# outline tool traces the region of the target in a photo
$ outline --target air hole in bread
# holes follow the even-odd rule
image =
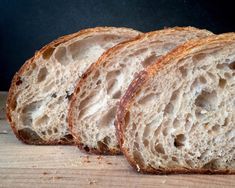
[[[180,127],[181,122],[177,119],[174,119],[173,123],[173,127],[176,128]]]
[[[198,95],[195,101],[195,105],[199,107],[208,111],[213,109],[217,101],[217,95],[216,91],[208,92],[203,90],[200,94],[201,95]],[[205,112],[201,111],[202,114]]]
[[[104,153],[109,151],[108,145],[105,143],[103,142],[105,141],[98,141],[97,144],[99,150],[103,152],[104,152]]]
[[[83,149],[87,152],[89,153],[90,150],[88,146],[84,146]]]
[[[23,125],[31,125],[32,123],[32,115],[41,105],[42,101],[37,101],[33,102],[27,105],[26,104],[22,110],[21,120]]]
[[[55,55],[54,55],[56,60],[61,64],[65,66],[69,64],[69,62],[68,58],[66,54],[66,48],[64,47],[59,47],[55,53]]]
[[[22,82],[21,77],[17,77],[16,84],[18,86],[22,84]]]
[[[54,47],[49,47],[48,49],[44,51],[42,55],[43,59],[47,60],[50,59],[50,58],[53,53],[55,49]]]
[[[43,116],[35,121],[35,126],[40,126],[47,125],[49,120],[49,117],[46,115]]]
[[[101,120],[100,123],[101,127],[105,127],[110,126],[113,124],[113,120],[115,119],[116,107],[116,106],[110,109],[109,110],[102,118],[101,116]]]
[[[152,55],[151,56],[146,58],[145,60],[141,62],[142,66],[145,68],[152,64],[156,62],[156,61],[159,57],[160,56]]]
[[[170,120],[168,120],[164,122],[163,124],[164,130],[163,128],[162,133],[165,137],[166,136],[170,133],[170,130],[173,129],[169,127],[171,123]]]
[[[197,62],[203,59],[208,55],[204,53],[200,53],[195,55],[192,57],[192,60]]]
[[[224,121],[224,124],[221,126],[228,126],[229,122],[229,118],[227,116]]]
[[[112,97],[114,99],[119,99],[121,96],[121,91],[119,90],[115,92]]]
[[[23,126],[25,126],[29,125],[29,127],[32,123],[32,119],[29,114],[22,114],[21,117],[21,121]]]
[[[81,101],[79,105],[79,109],[83,109],[90,103],[94,101],[96,97],[96,93],[94,92],[91,93],[85,98]]]
[[[55,126],[53,129],[54,134],[55,133],[59,132],[58,131],[58,130]]]
[[[211,160],[205,164],[204,164],[202,168],[207,169],[211,169],[211,170],[219,168],[218,167],[218,160],[217,159],[213,159]]]
[[[97,71],[95,72],[92,79],[95,80],[97,80],[100,75],[100,74],[99,70],[95,70]]]
[[[208,76],[212,79],[210,80],[217,80],[217,76],[210,72],[207,72]]]
[[[121,71],[119,70],[114,70],[109,72],[108,72],[106,76],[106,80],[108,81],[109,80],[115,78],[119,75],[120,75]]]
[[[177,162],[178,162],[178,161],[177,157],[173,156],[172,157],[172,161]]]
[[[163,45],[164,52],[165,51],[169,51],[173,49],[174,47],[175,49],[175,44],[171,43],[164,42]]]
[[[173,112],[174,108],[174,106],[170,103],[168,104],[167,104],[164,110],[164,114],[169,113],[167,114],[171,114]]]
[[[225,69],[227,66],[227,64],[223,63],[221,64],[217,64],[216,67],[218,69]]]
[[[111,140],[109,136],[105,136],[107,137],[104,137],[103,141],[107,146],[111,141]]]
[[[182,66],[178,68],[180,69],[179,70],[182,76],[182,77],[186,77],[188,74],[188,69],[183,66]]]
[[[97,86],[101,84],[101,80],[98,80],[96,83]]]
[[[202,84],[206,84],[207,82],[206,78],[204,76],[200,76],[199,78],[199,82]]]
[[[227,82],[225,79],[220,78],[219,81],[219,87],[223,89],[225,86]]]
[[[150,135],[151,129],[151,128],[149,124],[145,126],[143,136],[144,138],[148,137],[149,133]]]
[[[48,129],[47,131],[48,135],[52,135],[52,133],[53,133],[51,129]]]
[[[217,124],[215,125],[211,128],[212,131],[216,133],[219,132],[220,128],[221,127]]]
[[[184,143],[186,139],[184,134],[180,134],[176,136],[174,140],[174,145],[176,148],[180,148],[184,146]]]
[[[224,72],[224,77],[227,79],[231,79],[232,77],[232,75],[230,73],[226,72],[225,74]]]
[[[147,147],[149,146],[149,142],[146,138],[143,142],[144,146]]]
[[[125,125],[129,125],[130,121],[130,112],[128,110],[125,115]]]
[[[186,159],[185,162],[186,162],[188,166],[193,167],[194,164],[192,160]],[[176,160],[176,162],[177,162],[177,161]]]
[[[20,138],[23,138],[21,139],[27,141],[27,143],[39,143],[43,141],[36,132],[29,128],[24,128],[20,130],[18,130],[18,134]]]
[[[151,93],[149,94],[147,94],[143,97],[139,99],[138,103],[141,105],[149,105],[147,104],[152,103],[153,99],[157,96],[155,94]]]
[[[10,104],[10,108],[13,112],[16,108],[17,106],[17,102],[16,97],[15,95],[12,99],[12,100]]]
[[[51,90],[51,88],[53,88],[55,84],[55,82],[53,81],[49,83],[46,83],[43,89],[43,92],[47,93],[47,92]]]
[[[136,163],[140,166],[142,166],[142,165],[144,161],[142,156],[140,152],[136,150],[134,150],[133,153],[133,157]]]
[[[116,79],[112,79],[110,80],[109,80],[107,88],[107,93],[108,95],[112,94],[112,93],[116,88],[117,84],[117,80]]]
[[[233,62],[229,64],[229,68],[232,70],[235,70],[235,62]]]
[[[161,154],[165,154],[165,151],[161,143],[159,143],[155,145],[155,148],[156,152],[160,153]]]
[[[48,75],[48,72],[46,67],[44,67],[40,69],[37,77],[37,82],[41,82],[45,80],[47,75]]]

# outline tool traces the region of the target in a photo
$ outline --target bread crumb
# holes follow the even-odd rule
[[[43,172],[43,175],[47,175],[48,173],[47,172]]]
[[[90,185],[92,185],[97,183],[96,180],[88,179],[89,186]]]
[[[165,184],[166,180],[165,179],[160,182],[163,184]]]
[[[107,162],[108,165],[112,165],[112,163],[111,162]]]
[[[137,170],[139,172],[140,172],[140,168],[138,164],[136,164]]]
[[[97,158],[98,160],[102,160],[104,158],[102,156],[98,156]]]
[[[0,134],[8,134],[8,131],[4,130],[2,131],[0,131]]]
[[[85,156],[84,160],[82,161],[85,163],[90,163],[92,161],[89,160],[89,156]]]

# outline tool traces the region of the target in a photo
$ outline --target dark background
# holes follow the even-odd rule
[[[115,1],[109,0],[34,0],[0,0],[0,79],[0,91],[9,90],[10,82],[14,74],[27,59],[33,56],[34,52],[39,49],[44,45],[62,35],[72,33],[84,28],[99,26],[119,26],[130,27],[144,32],[174,26],[193,26],[210,30],[215,33],[220,33],[224,32],[235,31],[235,9],[231,1],[222,0],[220,1],[192,0],[159,0],[155,1],[139,0],[117,0]]]

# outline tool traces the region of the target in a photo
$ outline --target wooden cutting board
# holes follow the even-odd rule
[[[137,187],[175,187],[215,188],[224,187],[235,187],[235,175],[159,175],[147,175],[139,174],[130,167],[123,156],[104,156],[88,155],[79,151],[78,147],[72,146],[36,146],[26,145],[17,140],[11,130],[10,127],[5,118],[4,109],[6,97],[6,93],[1,92],[0,95],[0,187],[25,187],[67,187]]]

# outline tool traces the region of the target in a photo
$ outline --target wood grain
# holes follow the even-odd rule
[[[139,174],[133,171],[123,156],[104,156],[88,155],[79,151],[76,146],[33,146],[23,144],[15,138],[4,116],[1,112],[0,127],[0,187],[85,187],[166,187],[170,188],[185,187],[216,188],[223,187],[235,187],[235,175],[170,175],[166,176],[148,175]],[[6,93],[0,93],[0,110],[5,106]]]

